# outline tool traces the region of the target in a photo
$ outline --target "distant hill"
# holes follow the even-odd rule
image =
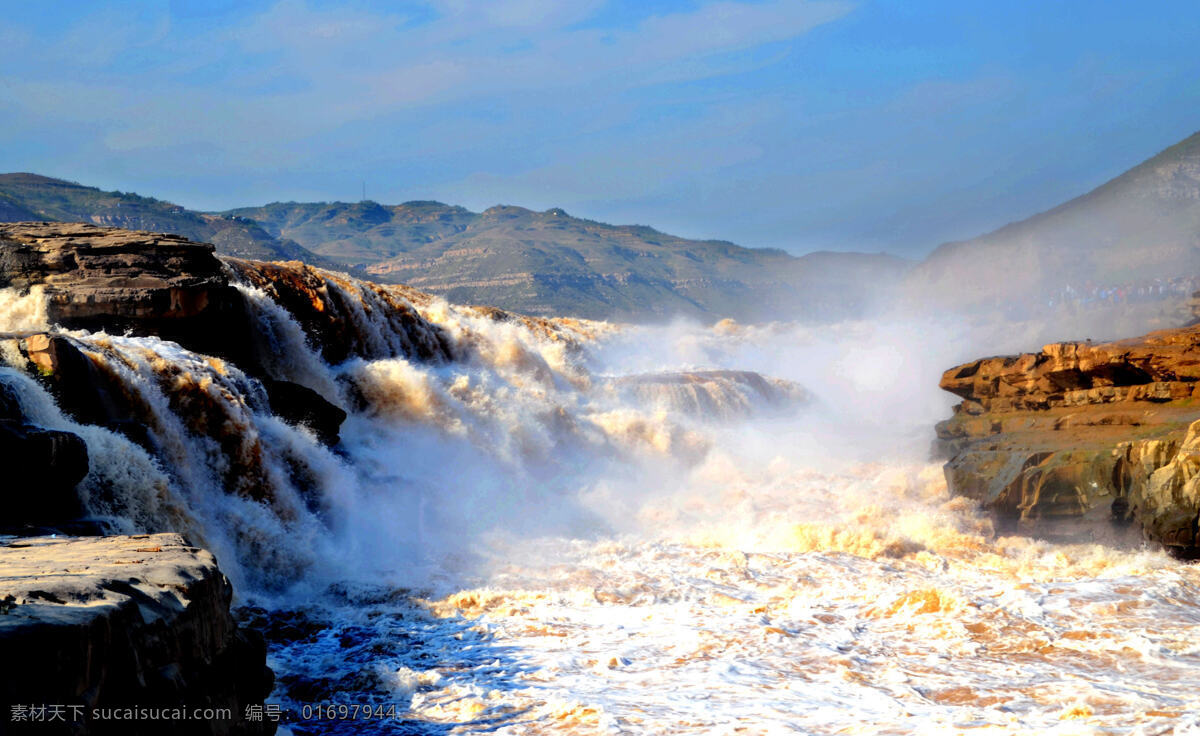
[[[316,252],[349,265],[369,265],[410,252],[433,241],[452,236],[468,228],[478,216],[465,209],[436,202],[412,202],[391,206],[366,201],[354,203],[273,203],[265,206],[234,209],[221,214],[246,218],[257,222],[274,235],[293,239]]]
[[[226,216],[194,212],[165,201],[117,191],[109,192],[75,183],[29,173],[0,174],[0,221],[9,222],[37,220],[73,222],[77,221],[124,228],[177,234],[193,240],[213,243],[219,252],[240,257],[263,260],[300,260],[328,265],[332,264],[316,256],[295,242],[273,237],[253,221],[232,219]]]
[[[436,202],[419,201],[389,206],[373,203],[274,203],[262,207],[231,210],[223,214],[253,220],[273,235],[295,240],[316,253],[349,266],[361,267],[375,280],[409,284],[459,302],[489,304],[524,313],[638,320],[679,314],[701,318],[778,319],[794,317],[835,318],[858,313],[896,283],[910,264],[901,259],[881,254],[820,253],[798,258],[778,250],[745,248],[725,241],[684,239],[642,226],[616,226],[573,217],[560,209],[537,212],[515,206],[497,206],[480,213]]]
[[[1154,279],[1200,276],[1200,133],[1197,133],[1088,193],[1042,213],[971,240],[942,245],[910,273],[907,288],[913,298],[972,306],[991,306],[1015,299],[1041,303],[1067,292],[1078,293],[1099,286],[1135,285]]]
[[[195,212],[169,202],[130,193],[110,192],[32,173],[0,174],[0,221],[77,221],[133,229],[172,233],[215,244],[220,253],[259,260],[299,260],[384,282],[409,284],[460,303],[492,305],[521,313],[639,321],[685,316],[706,320],[837,319],[860,315],[891,291],[911,264],[885,254],[817,253],[798,258],[779,250],[746,248],[725,241],[684,239],[642,226],[616,226],[573,217],[558,208],[541,212],[501,205],[477,214],[461,207],[423,201],[387,206],[376,203],[279,203],[218,213]]]

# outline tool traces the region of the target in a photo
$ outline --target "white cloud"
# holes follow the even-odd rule
[[[150,48],[163,43],[170,30],[169,16],[162,13],[145,13],[113,7],[100,7],[64,30],[55,43],[46,51],[55,65],[69,64],[86,69],[94,69],[98,71],[132,49]]]
[[[191,38],[172,37],[167,15],[126,17],[109,10],[79,20],[53,49],[58,67],[90,67],[86,84],[63,74],[41,79],[6,76],[13,98],[33,118],[43,121],[91,121],[107,148],[126,152],[180,144],[210,144],[256,160],[269,159],[273,149],[349,124],[415,108],[523,94],[561,96],[568,105],[572,89],[611,93],[650,83],[721,74],[740,67],[712,60],[713,56],[791,38],[848,11],[842,3],[780,1],[764,3],[712,2],[691,11],[651,17],[629,28],[602,31],[574,26],[595,12],[598,1],[556,2],[549,0],[435,0],[441,16],[420,25],[399,14],[318,9],[301,0],[283,0],[237,27]],[[159,63],[136,74],[105,72],[105,66],[133,48],[158,52]],[[293,82],[273,87],[270,82],[281,79]]]
[[[849,5],[834,2],[710,3],[692,11],[648,18],[633,28],[617,30],[574,29],[570,25],[591,16],[599,2],[566,3],[547,0],[438,0],[444,16],[412,28],[402,16],[311,9],[303,0],[283,0],[234,36],[249,51],[273,50],[284,55],[281,64],[293,71],[302,70],[319,90],[329,96],[358,95],[373,108],[435,104],[473,96],[547,88],[558,89],[602,79],[620,88],[662,79],[661,66],[684,61],[698,62],[708,57],[792,38],[848,12]],[[690,63],[685,78],[723,73],[721,65]]]
[[[650,18],[639,27],[635,38],[629,40],[628,45],[643,50],[647,58],[677,58],[681,56],[744,49],[796,37],[818,25],[837,19],[850,11],[852,6],[843,2],[805,3],[779,0],[771,3],[759,4],[720,2],[708,4],[691,13],[681,13]]]
[[[496,28],[558,28],[587,19],[603,4],[603,0],[438,0],[434,5],[457,24],[466,23],[477,27],[481,25]]]
[[[248,51],[257,53],[266,50],[289,50],[297,60],[310,58],[317,62],[330,50],[372,41],[395,32],[397,28],[408,22],[408,17],[396,14],[378,14],[343,8],[332,10],[318,10],[309,7],[305,0],[283,0],[255,17],[252,21],[221,35],[236,40]]]

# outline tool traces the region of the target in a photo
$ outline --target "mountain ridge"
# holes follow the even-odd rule
[[[878,253],[859,256],[835,254],[805,260],[777,249],[746,248],[725,240],[680,238],[645,225],[615,225],[572,216],[559,207],[538,211],[512,205],[496,205],[479,212],[427,199],[390,205],[373,202],[272,203],[255,208],[238,208],[221,214],[252,219],[277,236],[291,238],[319,254],[362,269],[372,278],[384,282],[403,282],[462,303],[486,303],[533,314],[567,314],[597,318],[667,317],[676,314],[705,318],[730,316],[745,319],[779,318],[794,314],[817,317],[850,314],[908,267],[903,259]],[[833,272],[848,269],[855,273],[844,278]]]
[[[615,225],[571,216],[559,207],[539,212],[514,205],[496,205],[481,212],[425,199],[390,205],[373,202],[274,203],[219,212],[197,212],[155,198],[97,188],[33,173],[0,174],[0,221],[41,220],[72,221],[170,233],[213,244],[221,254],[261,260],[299,260],[387,283],[406,283],[461,303],[490,304],[521,313],[654,322],[680,315],[710,321],[728,317],[751,321],[800,318],[831,319],[859,315],[912,264],[887,254],[828,254],[797,257],[780,250],[747,248],[724,240],[693,240],[671,235],[645,225]]]
[[[681,238],[645,225],[615,225],[572,216],[559,207],[538,211],[514,205],[495,205],[480,212],[432,200],[413,200],[392,205],[375,202],[278,202],[217,212],[194,212],[169,202],[28,173],[0,174],[0,221],[48,219],[168,232],[215,244],[220,253],[263,260],[299,260],[389,283],[405,283],[461,303],[491,304],[522,313],[639,321],[659,320],[681,315],[707,320],[729,317],[750,321],[797,318],[830,319],[858,316],[886,299],[893,287],[924,308],[1011,309],[1015,304],[1033,312],[1072,299],[1084,301],[1164,279],[1200,275],[1200,133],[1195,133],[1075,198],[970,239],[944,243],[917,265],[886,254],[816,252],[797,257],[777,249],[746,248],[726,240]]]

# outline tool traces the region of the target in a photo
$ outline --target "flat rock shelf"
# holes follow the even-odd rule
[[[5,669],[0,678],[0,733],[21,732],[88,734],[271,734],[276,726],[270,721],[249,721],[244,716],[250,706],[261,706],[274,678],[265,663],[266,649],[259,635],[239,629],[229,610],[233,589],[209,552],[189,545],[180,534],[161,534],[100,537],[0,537],[0,661]]]

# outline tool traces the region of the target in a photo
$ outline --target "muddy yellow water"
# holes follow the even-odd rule
[[[464,734],[480,731],[529,734],[1008,733],[1197,733],[1200,724],[1200,569],[1149,550],[1119,551],[1093,545],[1058,545],[1017,537],[997,537],[963,500],[947,497],[938,468],[857,468],[843,475],[803,473],[750,495],[733,486],[709,497],[663,498],[640,512],[660,533],[601,540],[507,540],[522,562],[498,568],[481,585],[423,602],[433,622],[468,620],[472,634],[500,654],[473,669],[403,668],[395,674],[396,688],[411,695],[410,717]]]

